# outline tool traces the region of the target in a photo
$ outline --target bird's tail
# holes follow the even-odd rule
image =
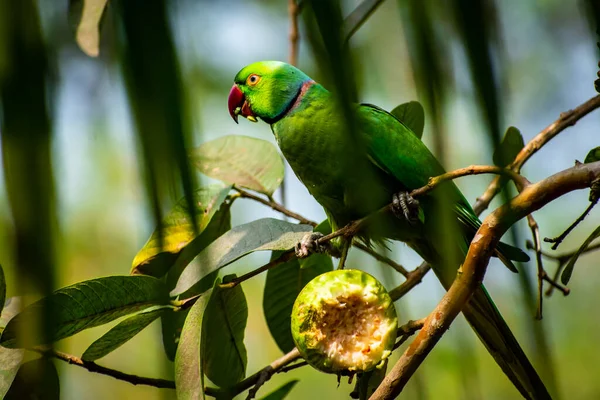
[[[470,325],[497,363],[513,384],[526,399],[552,399],[536,371],[530,362],[482,284],[474,293],[462,311]],[[450,267],[455,262],[448,262],[447,258],[453,258],[450,254],[446,254],[447,259],[443,260],[435,250],[429,240],[416,240],[408,244],[414,249],[426,260],[430,262],[436,275],[447,291],[456,278],[456,269]],[[503,257],[508,259],[505,254],[499,252]]]
[[[527,399],[551,399],[550,395],[536,371],[530,362],[506,323],[497,309],[483,285],[481,285],[475,292],[463,310],[465,316],[467,320],[497,363],[522,395]]]

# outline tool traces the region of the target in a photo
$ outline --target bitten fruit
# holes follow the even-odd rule
[[[384,360],[390,356],[395,342],[397,330],[397,317],[394,305],[383,285],[370,275],[360,270],[336,270],[317,276],[305,286],[295,301],[292,312],[291,328],[294,341],[303,358],[313,367],[324,372],[338,374],[367,371],[383,364]]]

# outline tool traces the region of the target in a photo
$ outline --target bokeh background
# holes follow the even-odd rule
[[[56,260],[55,285],[59,287],[102,276],[128,274],[133,258],[156,226],[148,203],[133,123],[115,44],[120,36],[109,14],[104,22],[99,58],[89,58],[76,45],[68,19],[67,1],[38,0],[43,36],[50,50],[54,87],[47,100],[54,134],[51,146],[57,204]],[[242,0],[197,1],[181,0],[168,2],[169,19],[180,63],[187,113],[194,145],[229,134],[242,134],[275,142],[267,124],[233,123],[226,108],[226,97],[236,71],[253,61],[272,59],[287,61],[289,19],[286,1]],[[503,129],[512,124],[520,129],[526,142],[566,111],[593,97],[598,53],[585,9],[578,1],[540,0],[533,1],[505,0],[496,2],[501,41],[504,49],[500,96],[503,106]],[[580,259],[566,298],[557,292],[545,300],[543,321],[533,321],[535,310],[525,299],[519,279],[493,259],[484,281],[497,305],[547,383],[561,398],[578,399],[600,398],[600,350],[597,338],[600,330],[598,254],[591,253]],[[405,397],[422,399],[519,398],[517,393],[460,316],[406,387]],[[352,38],[350,45],[360,100],[390,109],[403,102],[419,100],[400,11],[403,2],[386,1]],[[436,28],[446,33],[442,55],[450,84],[449,101],[442,111],[447,170],[474,164],[492,164],[492,155],[463,50],[444,15],[437,15]],[[533,182],[569,167],[600,143],[600,113],[593,113],[554,139],[526,164],[522,173]],[[149,400],[174,398],[174,391],[133,385],[56,361],[61,381],[61,399],[145,398]],[[159,321],[98,363],[138,375],[172,378],[172,365],[163,354]],[[248,352],[248,375],[281,355],[266,326],[262,312],[264,274],[242,284],[250,309],[245,341]],[[306,367],[273,377],[260,392],[264,394],[293,378],[301,379],[288,398],[346,399],[353,386]],[[535,213],[543,237],[557,236],[588,206],[587,191],[568,194]],[[17,285],[13,226],[4,184],[0,179],[0,260],[7,275],[8,297],[22,293]],[[428,274],[422,283],[396,304],[402,321],[426,316],[444,294],[433,274]],[[286,206],[315,221],[325,219],[324,212],[288,168],[286,172]],[[371,272],[390,289],[401,283],[402,278],[358,251],[352,249],[348,265]],[[250,200],[237,201],[232,210],[234,226],[265,216],[280,218],[278,214]],[[79,355],[113,324],[82,332],[57,344],[57,349]],[[562,244],[560,252],[575,250],[600,221],[600,210],[595,210]],[[298,66],[317,80],[321,76],[300,19],[300,47]],[[485,190],[491,176],[473,176],[456,182],[471,202]],[[269,253],[251,255],[226,268],[225,273],[244,273],[268,261]],[[407,267],[417,266],[421,259],[405,245],[394,242],[390,255]],[[530,234],[525,221],[518,222],[517,231],[521,247]],[[542,328],[549,343],[546,350],[533,333],[533,323]],[[343,15],[349,14],[360,1],[342,1]],[[523,266],[535,285],[536,263],[531,262]],[[426,115],[424,141],[430,146],[433,140]],[[547,271],[553,272],[556,264],[546,259]],[[152,63],[162,56],[159,51],[145,63]],[[174,194],[168,198],[172,205],[179,197]],[[211,180],[197,175],[202,184]]]

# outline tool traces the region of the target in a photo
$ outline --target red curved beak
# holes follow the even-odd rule
[[[234,84],[230,91],[228,99],[228,105],[229,113],[236,123],[238,123],[238,116],[241,112],[241,110],[245,102],[245,98],[242,92],[238,87],[238,86]]]
[[[228,101],[228,105],[229,113],[236,123],[238,123],[238,116],[241,115],[246,118],[256,123],[256,118],[254,114],[250,108],[250,106],[243,93],[235,83],[229,93]]]

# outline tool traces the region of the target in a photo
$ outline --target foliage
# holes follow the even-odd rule
[[[77,45],[89,56],[100,57],[107,18],[116,26],[117,54],[134,127],[146,199],[155,229],[133,259],[129,276],[107,276],[75,283],[54,291],[56,208],[51,157],[52,133],[49,94],[52,90],[52,49],[47,49],[37,4],[28,0],[0,7],[0,14],[14,16],[6,31],[0,30],[0,57],[9,60],[6,70],[0,60],[0,93],[2,121],[2,154],[7,197],[12,214],[18,279],[40,299],[22,308],[20,298],[6,298],[6,279],[0,265],[0,398],[60,398],[58,372],[49,357],[61,358],[48,345],[95,327],[117,323],[90,344],[75,364],[88,368],[160,319],[165,357],[173,362],[177,399],[228,398],[250,389],[250,398],[273,374],[305,365],[299,359],[290,331],[291,309],[302,288],[316,276],[334,269],[330,255],[316,253],[305,259],[296,258],[293,249],[308,233],[332,234],[329,224],[299,223],[277,218],[258,218],[243,224],[232,224],[232,206],[247,196],[297,220],[298,215],[272,199],[284,182],[285,163],[276,147],[268,141],[241,135],[225,135],[191,149],[191,123],[179,54],[168,2],[133,0],[125,2],[69,0],[69,15]],[[520,131],[511,125],[501,139],[502,117],[501,90],[503,52],[495,3],[455,0],[433,8],[432,2],[399,2],[405,22],[412,65],[423,105],[416,100],[401,104],[389,111],[421,140],[425,127],[425,113],[431,116],[432,141],[443,162],[444,156],[442,110],[453,90],[445,61],[449,50],[436,19],[441,14],[450,16],[452,39],[465,54],[479,112],[484,123],[494,164],[520,174],[514,163],[527,146]],[[359,96],[349,41],[384,1],[365,0],[344,20],[337,1],[302,1],[307,37],[321,73],[338,95],[350,135],[356,134],[351,102]],[[245,343],[250,312],[243,283],[266,270],[262,313],[272,339],[284,355],[258,373],[251,372]],[[355,398],[368,399],[391,374],[386,366],[356,376]],[[580,256],[591,249],[600,232],[599,227],[558,267],[557,275],[566,286]],[[233,263],[254,253],[271,251],[270,262],[239,276],[228,273]],[[344,233],[340,235],[410,279],[414,275],[365,244]],[[262,398],[270,400],[285,399],[298,382],[294,378]],[[101,369],[91,370],[133,382],[153,385],[153,381]],[[540,301],[543,282],[560,287],[538,263]],[[598,163],[600,151],[594,147],[585,158],[585,164]],[[541,351],[548,361],[540,367],[552,375],[550,353]],[[579,113],[569,126],[599,105]],[[38,358],[25,357],[27,351],[46,355]],[[529,213],[534,239],[537,225]],[[362,171],[349,171],[359,178]],[[220,182],[207,183],[207,177]],[[535,250],[541,260],[539,244]]]

